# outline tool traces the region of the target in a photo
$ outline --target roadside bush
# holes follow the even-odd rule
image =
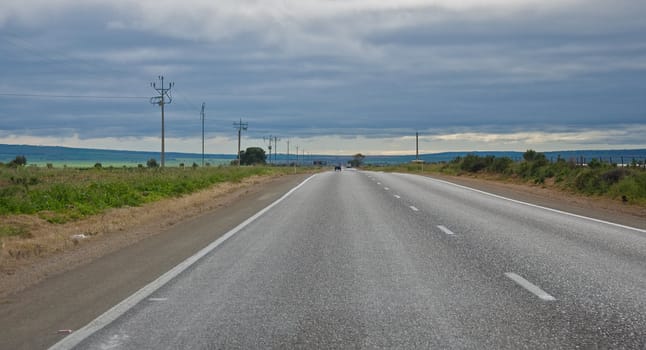
[[[587,166],[591,169],[598,169],[602,167],[603,167],[603,163],[597,159],[596,158],[592,158],[587,164]]]
[[[15,167],[24,166],[27,164],[27,160],[25,156],[21,155],[20,155],[18,156],[17,156],[11,161],[7,164],[11,167]]]
[[[490,168],[491,171],[498,173],[508,174],[512,171],[511,166],[513,164],[513,160],[511,158],[507,157],[499,157],[494,159],[489,168]]]
[[[485,158],[472,154],[468,154],[470,155],[465,156],[461,163],[460,168],[465,171],[475,173],[480,171],[488,167],[493,161],[493,156],[483,157]]]
[[[601,174],[601,178],[609,185],[612,185],[619,182],[621,180],[627,175],[627,170],[622,168],[617,168],[605,172]]]
[[[589,194],[595,194],[602,193],[606,186],[601,180],[597,173],[589,169],[584,169],[575,176],[574,182],[575,188],[580,191]]]
[[[628,175],[616,183],[611,186],[608,192],[614,198],[622,198],[622,195],[626,197],[628,201],[636,203],[646,204],[646,173],[636,173]]]
[[[147,161],[147,167],[150,168],[155,168],[159,167],[159,165],[155,158],[152,158]]]

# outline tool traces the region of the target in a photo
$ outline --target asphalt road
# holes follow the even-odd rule
[[[344,171],[317,174],[278,203],[242,225],[185,264],[143,290],[58,344],[61,349],[75,345],[80,349],[122,349],[317,348],[557,349],[590,348],[619,348],[642,349],[646,346],[646,231],[583,218],[512,201],[424,177],[410,175]]]

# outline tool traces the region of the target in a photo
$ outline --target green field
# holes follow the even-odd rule
[[[54,168],[23,166],[14,167],[0,166],[0,215],[21,214],[35,214],[53,223],[62,223],[101,213],[107,209],[129,206],[136,206],[162,199],[180,196],[204,189],[216,184],[226,182],[237,182],[252,176],[277,175],[295,172],[294,168],[261,166],[245,167],[222,166],[218,167],[182,167],[150,168],[145,167],[115,168]],[[6,227],[0,229],[0,236],[14,236],[23,234],[20,230]],[[300,169],[297,171],[308,171],[312,169]]]

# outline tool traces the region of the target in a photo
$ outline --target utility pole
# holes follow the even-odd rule
[[[269,144],[268,143],[269,156],[269,160],[271,164],[271,159],[272,143],[273,137],[271,135],[268,137],[263,137],[263,140],[266,141],[268,140]]]
[[[290,142],[291,141],[287,140],[287,160],[286,164],[289,165],[289,161],[290,155],[289,156],[290,148]]]
[[[241,141],[241,133],[244,129],[245,132],[248,128],[248,123],[243,123],[241,118],[239,122],[235,122],[233,123],[234,127],[238,129],[238,142],[237,161],[238,167],[240,167],[241,161],[240,155]]]
[[[174,82],[169,83],[168,88],[164,87],[164,76],[158,76],[158,78],[161,82],[161,87],[159,88],[157,87],[155,82],[151,82],[151,87],[156,90],[160,94],[157,96],[155,96],[150,99],[150,104],[158,104],[161,108],[161,167],[163,168],[165,164],[165,137],[164,114],[164,105],[172,103],[172,98],[169,93],[173,86],[174,86]]]
[[[202,167],[204,167],[204,161],[205,155],[204,157],[205,151],[204,145],[205,141],[204,127],[205,119],[205,104],[203,101],[201,109],[202,133]]]
[[[419,161],[419,134],[420,133],[416,132],[416,160]]]
[[[281,140],[281,139],[275,136],[274,137],[274,162],[278,161],[277,160],[277,142]]]

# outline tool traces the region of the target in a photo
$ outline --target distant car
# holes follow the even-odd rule
[[[340,165],[336,165],[334,169],[336,173],[336,171],[342,171],[342,169]]]

